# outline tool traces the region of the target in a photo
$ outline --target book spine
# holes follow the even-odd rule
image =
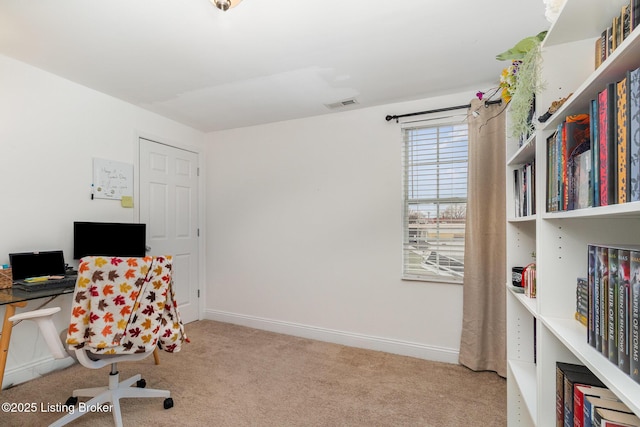
[[[602,63],[602,53],[601,51],[602,47],[601,38],[597,38],[595,41],[594,46],[594,69],[597,69]]]
[[[627,117],[627,76],[616,83],[616,111],[617,115],[616,126],[617,132],[616,136],[617,146],[617,203],[626,203],[628,199],[627,184],[627,172],[628,140]]]
[[[617,16],[612,18],[611,33],[611,53],[612,53],[617,49],[619,40],[619,16]]]
[[[608,357],[608,318],[607,314],[608,306],[608,293],[609,275],[608,247],[600,247],[600,275],[601,279],[600,286],[600,309],[599,311],[600,319],[601,353],[607,357]]]
[[[608,132],[608,97],[607,90],[606,88],[598,94],[598,134],[599,156],[599,167],[598,169],[600,185],[599,190],[600,195],[599,204],[601,206],[605,206],[609,204],[608,187],[607,183],[609,179],[608,168],[607,169],[609,155],[607,138]]]
[[[569,157],[567,145],[567,132],[570,125],[565,122],[565,124],[562,129],[561,152],[561,173],[560,177],[561,183],[561,194],[562,194],[560,206],[560,210],[565,211],[567,210],[568,202],[568,163]]]
[[[583,403],[583,423],[584,427],[592,427],[592,416],[591,418],[592,410],[592,404],[590,400],[591,399],[585,399]]]
[[[632,9],[631,2],[621,7],[622,8],[620,20],[621,32],[621,41],[624,41],[629,35],[631,31],[631,7]]]
[[[564,427],[564,375],[563,371],[559,365],[556,365],[556,427]]]
[[[577,187],[575,204],[576,208],[584,208],[593,206],[593,199],[591,193],[591,150],[587,150],[576,157],[577,161]]]
[[[553,147],[551,138],[547,138],[546,142],[547,144],[547,152],[546,157],[547,161],[546,176],[546,190],[547,188],[546,197],[546,212],[551,212],[552,188],[551,184],[552,180],[551,168],[550,165],[552,161],[552,153]]]
[[[630,375],[636,382],[640,383],[640,297],[640,251],[630,251],[631,300],[630,332]]]
[[[547,138],[548,149],[547,170],[547,177],[548,181],[547,185],[548,189],[548,212],[553,212],[558,211],[561,198],[560,193],[560,182],[561,184],[560,169],[559,148],[560,148],[563,123],[561,123],[553,134]]]
[[[603,268],[602,263],[602,252],[603,248],[596,246],[596,262],[594,274],[594,310],[593,308],[594,323],[595,347],[597,351],[602,351],[602,318],[601,314],[602,300],[602,272]]]
[[[614,248],[608,248],[608,260],[609,264],[608,273],[609,276],[607,292],[607,339],[608,343],[607,352],[607,356],[611,362],[617,365],[618,361],[618,346],[617,340],[618,336],[617,331],[617,294],[618,272],[618,249]]]
[[[629,163],[630,175],[629,179],[630,195],[630,201],[640,201],[640,68],[632,70],[629,74],[628,89],[629,96],[628,105],[629,110],[628,114],[629,142]]]
[[[536,185],[536,165],[535,158],[529,165],[531,177],[530,183],[531,181],[531,212],[532,214],[536,214],[536,196],[537,192]]]
[[[600,51],[600,64],[601,64],[607,59],[608,55],[608,32],[606,28],[601,34],[599,39],[601,44]]]
[[[562,153],[563,141],[564,129],[565,125],[564,122],[559,125],[558,131],[556,135],[556,141],[555,154],[554,158],[556,171],[555,170],[556,201],[555,199],[556,210],[558,211],[562,210],[563,198],[563,193],[562,168],[563,162]]]
[[[618,368],[627,374],[630,374],[629,365],[629,342],[630,320],[630,251],[625,249],[620,249],[618,255],[618,271],[617,314],[618,320]]]
[[[583,419],[584,407],[584,394],[581,390],[580,387],[576,387],[574,391],[574,395],[573,424],[574,427],[583,427],[584,423],[583,424],[584,417]]]
[[[617,185],[618,178],[617,159],[616,113],[616,102],[615,98],[616,94],[616,83],[609,83],[607,91],[608,96],[607,103],[608,104],[607,111],[608,116],[607,119],[607,134],[606,138],[608,146],[608,161],[607,165],[608,173],[608,180],[607,184],[608,188],[608,203],[609,205],[617,203],[618,198],[617,193],[618,186]]]
[[[587,278],[588,292],[588,307],[587,322],[588,334],[587,338],[588,342],[592,347],[596,347],[595,340],[595,336],[594,295],[596,261],[596,249],[595,245],[588,245],[588,258],[587,262],[588,268]]]
[[[581,155],[590,149],[590,118],[588,114],[568,115],[565,120],[563,143],[563,210],[572,210],[576,208],[576,203],[578,188],[578,169],[579,159]]]
[[[590,127],[590,138],[592,155],[591,158],[592,162],[591,169],[591,186],[592,190],[590,196],[592,200],[591,205],[595,207],[600,205],[599,174],[599,160],[598,127],[598,100],[592,99],[590,105],[591,110]]]
[[[576,286],[576,319],[586,326],[588,326],[588,301],[587,278],[578,278]]]

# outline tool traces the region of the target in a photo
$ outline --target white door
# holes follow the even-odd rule
[[[139,142],[140,182],[140,222],[147,224],[147,243],[149,255],[172,255],[174,287],[181,317],[184,324],[199,319],[198,263],[199,259],[198,246],[198,154],[185,150],[140,138]]]

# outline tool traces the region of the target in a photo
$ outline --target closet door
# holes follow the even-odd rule
[[[140,170],[140,222],[147,224],[147,237],[148,255],[173,255],[174,287],[182,320],[186,323],[199,319],[198,262],[199,258],[198,227],[198,154],[193,152],[140,138]]]

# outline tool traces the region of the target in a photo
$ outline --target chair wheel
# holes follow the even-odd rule
[[[164,408],[165,410],[170,408],[174,406],[173,399],[169,397],[164,400]]]
[[[78,397],[76,397],[70,396],[65,403],[65,405],[70,406],[74,406],[76,405],[78,401]]]
[[[146,386],[146,381],[145,379],[141,379],[136,382],[136,387],[139,388],[145,388]]]

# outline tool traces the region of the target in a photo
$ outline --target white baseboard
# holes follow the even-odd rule
[[[317,327],[288,322],[214,310],[204,310],[203,317],[205,319],[240,325],[273,332],[333,343],[354,347],[386,352],[395,354],[448,363],[458,364],[459,349],[446,348],[360,334]]]
[[[70,357],[62,359],[55,359],[49,356],[40,359],[34,360],[29,363],[15,367],[11,369],[7,369],[2,380],[2,389],[8,388],[30,380],[38,378],[50,372],[68,367],[75,363],[74,359]],[[70,387],[70,393],[74,387]]]

